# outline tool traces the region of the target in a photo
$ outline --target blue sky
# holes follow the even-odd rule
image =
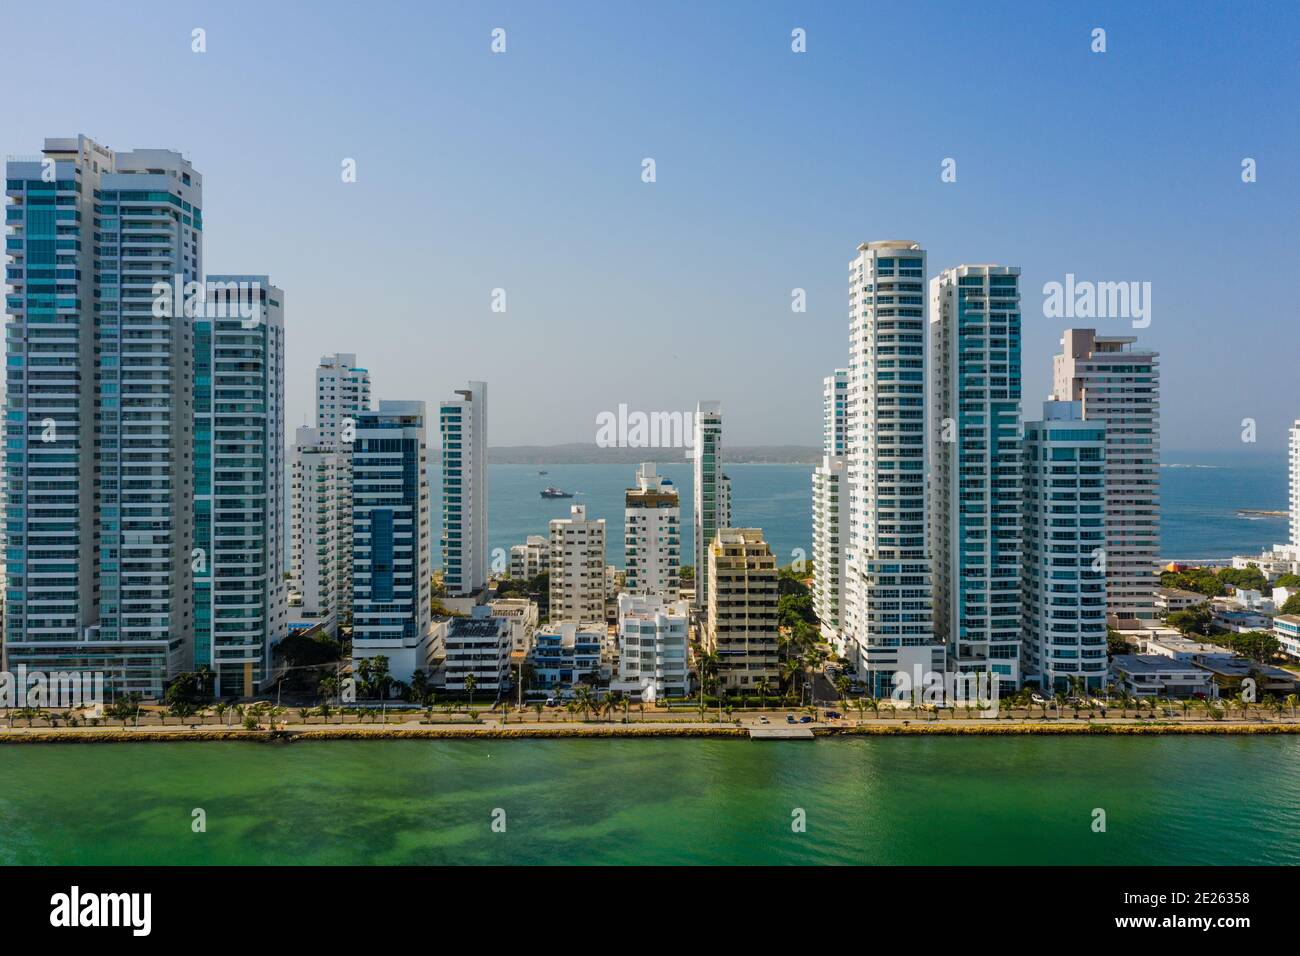
[[[1000,262],[1023,267],[1025,415],[1036,418],[1063,322],[1042,317],[1042,283],[1065,278],[1152,282],[1152,326],[1136,334],[1162,353],[1164,448],[1240,450],[1241,419],[1256,418],[1261,449],[1283,445],[1287,423],[1300,415],[1296,319],[1299,9],[1296,4],[725,3],[183,3],[71,4],[56,18],[36,5],[9,5],[0,153],[34,154],[45,136],[87,133],[112,148],[178,147],[205,176],[206,271],[268,273],[286,291],[290,426],[310,411],[312,369],[323,352],[354,351],[372,372],[376,396],[437,402],[470,377],[489,381],[492,444],[591,441],[602,409],[689,410],[700,397],[722,399],[731,443],[819,443],[821,377],[847,361],[846,265],[863,239],[911,238],[928,248],[930,272],[962,262]],[[793,287],[807,289],[808,313],[790,312]],[[506,29],[507,53],[489,52],[492,28]],[[207,30],[207,53],[190,52],[192,28]],[[490,312],[491,289],[506,289],[507,313]],[[790,31],[807,30],[807,53],[791,53]],[[1242,158],[1257,160],[1258,182],[1241,182]],[[357,183],[340,181],[343,158],[357,159]],[[1106,29],[1107,52],[1090,52],[1092,28]],[[656,159],[657,183],[641,182],[642,158]],[[957,160],[957,182],[940,182],[943,158]],[[1103,332],[1126,335],[1127,321],[1101,320]]]

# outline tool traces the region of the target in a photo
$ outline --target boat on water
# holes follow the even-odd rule
[[[549,474],[549,472],[545,470],[538,470],[538,475],[544,476]]]
[[[541,497],[551,499],[570,498],[574,497],[573,493],[567,492],[559,488],[553,486],[549,486],[540,492]]]

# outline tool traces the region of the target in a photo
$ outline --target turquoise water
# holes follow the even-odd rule
[[[1295,738],[933,738],[758,742],[738,740],[434,741],[49,745],[0,747],[0,864],[852,864],[1300,864],[1300,741]],[[206,832],[192,832],[194,809],[206,813]],[[1095,809],[1105,811],[1106,833],[1092,832]],[[804,812],[806,832],[792,832],[795,811]],[[504,811],[505,833],[490,829],[497,810]]]

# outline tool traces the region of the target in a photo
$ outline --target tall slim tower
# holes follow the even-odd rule
[[[834,370],[833,374],[823,379],[823,453],[827,455],[845,455],[848,447],[848,437],[847,430],[848,422],[847,411],[849,372],[848,368],[839,368]]]
[[[356,353],[337,353],[322,356],[315,375],[315,427],[311,439],[310,454],[332,453],[334,457],[334,505],[335,547],[329,556],[333,559],[334,622],[330,624],[330,633],[340,623],[350,623],[353,596],[352,583],[353,562],[352,547],[352,439],[359,416],[371,409],[371,380],[368,370],[358,365]],[[292,524],[299,528],[308,522],[309,516],[295,510]],[[310,585],[297,578],[295,565],[295,585],[301,593]],[[294,497],[294,509],[299,507],[299,496]]]
[[[844,625],[844,568],[849,532],[849,512],[846,481],[847,473],[848,426],[847,405],[849,369],[836,370],[823,380],[823,458],[812,474],[813,540],[813,604],[819,620],[823,637],[831,643],[838,655],[845,656]]]
[[[920,665],[923,671],[944,669],[944,649],[933,637],[931,568],[927,552],[927,469],[925,355],[926,338],[925,251],[911,241],[879,241],[860,244],[857,257],[849,263],[850,347],[848,402],[850,536],[845,566],[845,622],[847,655],[873,695],[882,696],[892,691],[894,674]]]
[[[1021,327],[1018,266],[964,265],[946,270],[931,280],[928,361],[931,480],[930,547],[934,570],[934,620],[936,637],[946,643],[950,665],[959,672],[986,672],[996,675],[1005,693],[1020,687],[1020,587],[1021,475],[1020,471]]]
[[[442,505],[441,509],[443,570],[447,596],[465,597],[479,592],[486,587],[488,575],[487,420],[487,384],[472,380],[464,390],[457,390],[459,398],[442,402],[440,417],[442,445]]]
[[[46,139],[43,156],[7,163],[8,296],[6,453],[9,567],[6,615],[7,656],[11,666],[25,664],[34,669],[103,671],[111,692],[160,693],[167,678],[194,665],[191,557],[193,468],[192,321],[173,304],[202,274],[202,178],[180,153],[156,148],[117,153],[80,136]]]
[[[427,472],[425,405],[422,401],[380,401],[378,410],[358,414],[353,456],[354,659],[419,647],[427,641],[431,618],[431,500]]]
[[[626,491],[625,498],[625,551],[627,568],[625,590],[630,594],[659,595],[670,601],[677,601],[680,584],[680,508],[678,491],[671,480],[656,473],[655,464],[647,462],[642,464],[636,474],[636,486]]]
[[[219,275],[206,278],[207,310],[194,320],[194,510],[195,546],[205,558],[194,570],[195,665],[209,665],[215,674],[215,694],[252,695],[270,675],[272,649],[287,633],[287,589],[283,573],[285,549],[284,352],[283,292],[264,275]]]
[[[1095,559],[1094,552],[1105,540],[1105,483],[1106,427],[1099,422],[1083,420],[1079,402],[1048,401],[1043,404],[1043,420],[1025,423],[1023,464],[1024,480],[1024,578],[1023,601],[1025,675],[1037,681],[1043,690],[1071,692],[1079,681],[1094,691],[1103,684],[1107,665],[1106,602],[1107,576]]]
[[[337,559],[342,545],[339,540],[337,493],[339,451],[323,443],[316,427],[302,426],[296,430],[291,463],[291,508],[293,516],[291,539],[291,575],[301,599],[300,616],[312,622],[319,622],[328,635],[336,636],[339,612]],[[346,550],[351,553],[350,530]]]
[[[316,425],[321,443],[328,446],[351,443],[345,441],[349,419],[354,423],[357,416],[371,408],[371,382],[368,370],[358,366],[356,354],[338,353],[323,356],[316,370],[315,380],[316,396]]]
[[[1104,548],[1107,583],[1108,613],[1119,619],[1150,618],[1154,615],[1154,589],[1159,550],[1159,383],[1158,352],[1134,347],[1135,336],[1098,336],[1095,329],[1067,329],[1062,339],[1062,353],[1054,357],[1053,399],[1081,402],[1083,420],[1106,425],[1106,539]]]
[[[705,401],[697,403],[694,421],[693,449],[694,453],[693,526],[695,591],[694,606],[702,612],[707,610],[708,596],[707,563],[708,547],[720,527],[728,527],[730,520],[730,495],[721,467],[722,435],[721,403],[717,401]]]

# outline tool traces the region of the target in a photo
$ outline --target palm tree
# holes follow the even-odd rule
[[[781,666],[782,675],[789,683],[791,690],[792,690],[804,672],[803,662],[800,658],[792,656],[786,659]]]
[[[1299,699],[1295,693],[1291,693],[1285,697],[1283,702],[1290,710],[1292,718],[1294,719],[1296,715],[1296,706]]]
[[[532,704],[533,711],[536,713],[537,721],[539,724],[545,708],[544,702],[541,701],[537,701]]]
[[[474,692],[478,682],[472,673],[466,675],[464,681],[464,687],[469,696],[469,706],[472,717],[473,700]]]
[[[841,699],[847,701],[847,694],[851,683],[848,676],[841,672],[835,681],[835,685],[840,695]]]
[[[766,709],[766,699],[770,689],[768,678],[764,677],[757,682],[756,688],[760,697],[760,709]]]

